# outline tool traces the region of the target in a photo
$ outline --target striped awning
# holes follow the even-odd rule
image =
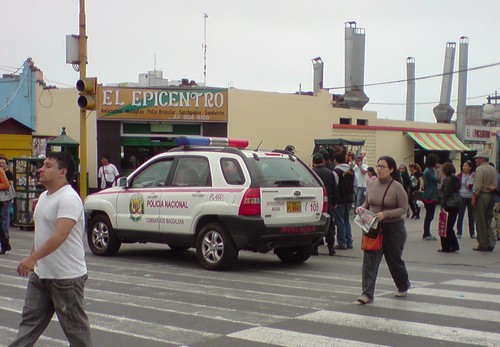
[[[471,151],[471,149],[464,144],[457,138],[455,134],[439,133],[409,132],[405,132],[410,137],[423,148],[427,150],[450,151]]]

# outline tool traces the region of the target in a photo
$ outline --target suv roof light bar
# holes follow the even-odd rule
[[[179,146],[204,146],[227,147],[233,147],[243,149],[249,145],[249,141],[245,139],[235,139],[216,137],[190,136],[183,136],[176,137],[176,144]]]

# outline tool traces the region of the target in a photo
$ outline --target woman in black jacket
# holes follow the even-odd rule
[[[407,195],[409,195],[410,189],[410,183],[411,185],[410,176],[407,167],[404,165],[400,165],[399,168],[399,172],[403,185],[404,190],[406,191]],[[410,209],[408,208],[406,212],[406,218],[409,218],[410,214],[409,216]]]
[[[441,248],[438,252],[456,252],[460,249],[457,237],[454,231],[454,226],[457,219],[459,209],[461,202],[461,198],[459,192],[461,182],[458,177],[454,176],[456,171],[452,163],[447,162],[442,165],[442,172],[444,176],[440,190],[443,204],[442,205],[445,211],[448,212],[446,233],[446,237],[440,237],[441,241]]]

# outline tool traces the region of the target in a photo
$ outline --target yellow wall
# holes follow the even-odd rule
[[[380,119],[376,119],[376,112],[335,108],[331,107],[331,97],[327,91],[323,90],[315,96],[309,96],[242,90],[231,88],[229,92],[229,109],[228,136],[238,138],[247,138],[250,142],[250,147],[256,148],[262,139],[261,148],[270,149],[278,148],[284,149],[287,144],[292,144],[296,147],[298,156],[308,164],[311,160],[311,156],[314,146],[314,139],[342,138],[349,140],[366,140],[364,148],[368,165],[374,165],[377,158],[383,155],[389,155],[395,158],[398,164],[403,163],[407,165],[414,160],[413,155],[414,143],[408,136],[403,134],[403,130],[381,130],[352,128],[348,129],[336,127],[339,123],[339,118],[352,118],[351,124],[357,124],[357,120],[367,120],[368,126],[383,127],[440,130],[455,130],[455,124],[443,124]]]
[[[60,136],[62,127],[66,127],[66,135],[80,143],[80,110],[76,102],[78,95],[76,88],[56,89],[45,90],[39,86],[37,88],[37,95],[38,105],[36,105],[36,131],[33,135],[44,136]],[[89,187],[97,187],[97,166],[96,161],[97,153],[96,116],[94,111],[92,112],[87,112],[87,170],[89,174]]]
[[[16,157],[31,157],[32,151],[31,140],[32,142],[32,135],[2,134],[0,137],[0,154],[4,155],[10,160]]]
[[[262,140],[261,149],[284,149],[286,145],[291,144],[295,146],[299,157],[307,163],[311,163],[311,156],[314,146],[314,139],[343,138],[349,140],[366,140],[364,148],[367,153],[367,165],[374,165],[377,158],[383,155],[393,156],[399,165],[403,163],[407,165],[414,160],[413,156],[414,142],[400,130],[394,128],[428,129],[437,130],[455,130],[454,124],[445,124],[401,121],[397,120],[377,119],[376,112],[335,108],[331,107],[331,97],[326,89],[314,96],[242,90],[230,88],[228,92],[228,137],[243,138],[250,140],[250,148],[256,148]],[[77,92],[75,88],[44,90],[39,86],[37,90],[39,103],[37,107],[36,135],[45,136],[60,136],[62,126],[66,127],[67,135],[80,143],[79,109],[76,104]],[[96,120],[95,111],[87,114],[87,170],[89,174],[89,187],[97,187],[97,153]],[[353,128],[348,129],[335,127],[341,118],[352,118],[352,124],[357,124],[358,119],[366,120],[369,126],[382,127],[392,127],[395,131]],[[452,158],[459,158],[459,154],[452,154]]]

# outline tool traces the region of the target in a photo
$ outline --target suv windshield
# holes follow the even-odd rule
[[[268,157],[266,158],[260,158],[256,163],[262,173],[261,179],[264,184],[268,186],[290,186],[315,187],[320,185],[315,178],[300,161],[293,161],[285,157]]]

